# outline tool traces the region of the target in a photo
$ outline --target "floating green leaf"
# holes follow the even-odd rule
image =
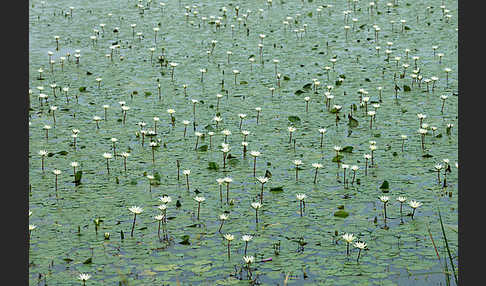
[[[336,155],[338,156],[334,156],[332,160],[332,162],[339,163],[337,162],[342,162],[342,159],[344,159],[344,156],[342,155]]]
[[[199,147],[198,146],[197,151],[202,152],[206,152],[208,149],[208,145],[203,145]]]
[[[353,149],[353,146],[346,146],[342,148],[341,152],[346,153],[352,153]]]
[[[76,171],[75,176],[74,182],[76,186],[80,185],[81,184],[81,180],[83,172],[80,170],[78,171]]]
[[[350,128],[358,127],[359,123],[358,120],[357,120],[351,116],[348,116],[348,126],[352,127]]]
[[[180,240],[179,244],[186,245],[190,245],[190,241],[189,243],[190,236],[188,235],[183,235],[181,238],[181,242]]]
[[[295,124],[300,123],[301,121],[301,119],[297,116],[289,116],[288,119],[289,121]]]
[[[215,162],[208,162],[208,169],[213,170],[217,170],[219,169],[219,165]]]
[[[386,180],[385,179],[380,187],[380,189],[384,190],[388,190],[389,188],[389,182]]]
[[[334,211],[334,216],[336,217],[345,218],[349,216],[349,213],[343,210],[339,210],[335,212]]]
[[[280,186],[276,187],[270,188],[270,192],[283,192],[283,186]]]

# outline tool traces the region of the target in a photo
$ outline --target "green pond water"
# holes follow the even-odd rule
[[[31,232],[29,252],[29,285],[81,285],[80,272],[92,275],[85,285],[373,285],[456,285],[450,255],[457,275],[458,247],[458,104],[457,1],[393,1],[376,1],[372,11],[368,1],[279,1],[165,1],[164,7],[157,1],[29,1],[29,83],[30,93],[29,140],[30,223],[38,227]],[[256,163],[256,176],[272,176],[264,186],[263,206],[258,212],[258,225],[251,203],[259,200],[261,185],[253,176],[253,158],[249,151],[261,151]],[[158,240],[159,197],[167,195],[173,199],[167,206],[167,240]],[[346,254],[345,232],[368,244],[357,263],[358,249],[351,245],[349,258]],[[372,104],[380,104],[371,130],[365,106],[360,106],[360,88],[369,93],[368,110],[375,110]],[[339,164],[359,165],[353,184],[351,168],[346,172],[346,186],[333,147],[344,147]],[[255,257],[250,280],[243,259],[245,246],[240,236],[251,233],[247,254]],[[129,152],[125,173],[122,156],[109,159],[109,175],[103,153],[114,153],[112,138],[117,138],[116,153]],[[336,115],[326,108],[327,85],[334,97],[330,103],[343,106],[336,127]],[[222,129],[232,131],[227,140],[231,148],[223,169]],[[153,117],[159,117],[156,136],[141,138],[139,122],[146,122],[145,130],[155,129]],[[243,155],[239,114],[246,114],[241,130],[249,130],[247,155]],[[217,178],[231,177],[228,205],[225,185],[221,204]],[[426,114],[427,132],[422,150],[418,113]],[[377,150],[365,176],[365,154],[370,153],[370,141],[376,141]],[[450,171],[440,170],[440,185],[434,165],[449,159]],[[131,206],[140,206],[145,211],[137,215],[133,238]],[[200,101],[195,105],[196,131],[204,134],[196,144],[192,98]],[[306,194],[304,216],[300,216],[298,193]],[[78,161],[81,179],[76,182],[70,162]],[[383,204],[378,197],[390,196],[385,225]],[[205,197],[198,221],[196,195]],[[410,199],[423,203],[411,217]],[[228,260],[226,232],[234,235]],[[422,79],[420,86],[410,76],[417,68]],[[229,214],[219,234],[219,214]],[[315,185],[313,163],[322,163]],[[406,196],[401,224],[399,196]],[[124,123],[120,100],[129,106]],[[189,191],[182,171],[190,168]],[[71,129],[80,129],[74,147]],[[302,161],[297,180],[294,159]],[[47,150],[43,173],[40,150]],[[425,79],[439,78],[428,90]],[[54,169],[61,170],[56,191]],[[319,128],[326,128],[321,149]],[[166,109],[174,109],[175,127]],[[447,241],[446,247],[439,217],[439,208]],[[178,63],[171,80],[170,62]],[[290,144],[288,126],[296,127]],[[347,218],[333,215],[339,210],[347,212]],[[153,153],[149,141],[159,142]],[[51,72],[48,51],[55,62]],[[48,95],[48,101],[38,99],[40,93]],[[218,114],[223,120],[217,125],[213,118]],[[92,117],[100,116],[99,130]],[[378,44],[373,25],[379,26]],[[184,138],[184,120],[190,121]],[[443,110],[440,95],[447,95]],[[47,140],[44,125],[51,125]],[[151,188],[147,175],[155,175]],[[314,93],[313,78],[320,82]],[[222,94],[218,110],[216,94]],[[96,233],[94,219],[101,220]],[[55,121],[50,106],[56,106]],[[402,135],[407,135],[402,153]],[[110,233],[109,241],[104,239],[104,232]],[[178,177],[177,160],[180,164],[180,181]],[[79,65],[74,57],[79,49]],[[310,97],[307,113],[305,97]],[[105,121],[104,105],[109,105]],[[379,188],[387,180],[389,188]],[[158,27],[156,43],[153,28]],[[206,69],[202,82],[200,69]],[[66,95],[60,88],[69,87]],[[261,108],[257,124],[257,107]],[[442,185],[446,173],[447,186]],[[55,36],[59,36],[58,51]]]

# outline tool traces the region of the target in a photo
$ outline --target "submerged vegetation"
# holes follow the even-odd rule
[[[55,2],[31,0],[29,4],[29,266],[30,284],[43,285],[67,283],[85,285],[301,285],[456,285],[458,280],[458,154],[458,125],[457,1],[445,0],[419,1],[308,0],[222,1],[111,1]]]

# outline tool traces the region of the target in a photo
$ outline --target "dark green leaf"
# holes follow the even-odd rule
[[[353,147],[351,146],[345,146],[341,151],[341,152],[348,153],[352,153],[353,149]]]
[[[208,169],[213,170],[217,170],[219,169],[219,165],[215,162],[209,162],[208,165]]]
[[[204,152],[208,150],[208,145],[203,145],[199,147],[198,146],[197,151],[199,151]]]
[[[80,183],[81,185],[82,171],[80,170],[75,173],[75,177],[74,182],[77,187]]]
[[[351,116],[348,116],[348,126],[352,128],[354,127],[358,127],[359,123],[358,120],[357,120]]]
[[[339,210],[335,212],[334,215],[336,217],[345,218],[349,216],[349,213],[343,210]]]
[[[188,235],[184,235],[180,238],[182,239],[179,243],[179,244],[186,245],[190,245],[189,238],[190,240],[190,236]]]
[[[406,85],[403,85],[403,88],[404,92],[410,92],[411,90],[410,86]]]
[[[342,162],[342,160],[344,157],[343,155],[339,155],[334,157],[333,156],[332,162],[339,163],[337,162]]]
[[[386,180],[385,179],[380,187],[380,189],[385,190],[389,189],[389,182]]]
[[[298,123],[300,123],[301,119],[297,116],[289,116],[288,119],[289,121],[295,124]]]
[[[270,192],[283,192],[283,186],[278,186],[280,187],[276,187],[270,188]]]
[[[312,88],[312,83],[308,83],[304,85],[303,88],[304,90],[308,90]]]

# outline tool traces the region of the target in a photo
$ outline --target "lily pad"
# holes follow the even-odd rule
[[[208,169],[213,170],[217,170],[219,169],[219,165],[215,162],[208,162]]]
[[[386,180],[385,179],[380,187],[380,189],[384,190],[388,190],[389,188],[389,182]]]
[[[274,187],[270,188],[270,192],[283,192],[283,186],[277,186],[279,187]]]
[[[301,121],[301,119],[297,116],[289,116],[288,119],[289,121],[295,124],[300,123]]]
[[[349,216],[349,213],[343,210],[339,210],[335,212],[334,211],[334,216],[336,217],[345,218]]]

